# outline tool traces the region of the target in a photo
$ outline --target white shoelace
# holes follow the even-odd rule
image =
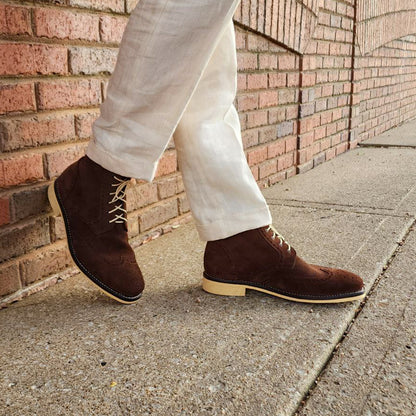
[[[290,245],[284,238],[273,226],[274,225],[269,225],[267,229],[266,228],[267,233],[268,231],[272,231],[272,239],[274,239],[277,237],[279,238],[280,242],[279,246],[283,247],[283,243],[286,243],[287,247],[288,246],[287,250],[290,254],[291,250],[291,246]]]
[[[114,195],[111,201],[107,202],[110,204],[118,201],[122,202],[107,213],[115,213],[115,217],[108,221],[110,223],[114,222],[119,223],[123,223],[123,221],[127,222],[127,211],[123,207],[123,202],[126,203],[126,198],[125,200],[127,186],[131,181],[131,179],[123,180],[114,175],[114,178],[119,182],[111,185],[117,187],[114,192],[110,192],[110,195]],[[122,212],[114,212],[116,211],[120,211]]]

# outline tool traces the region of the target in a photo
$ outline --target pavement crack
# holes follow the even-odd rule
[[[372,285],[365,297],[356,310],[354,315],[326,360],[323,364],[320,371],[316,377],[311,383],[309,389],[301,400],[298,407],[291,416],[299,416],[318,385],[320,380],[325,373],[341,346],[344,340],[348,335],[357,319],[360,315],[366,304],[378,286],[380,281],[384,278],[392,263],[397,256],[401,248],[405,243],[411,233],[415,231],[416,223],[416,219],[414,219],[400,241],[396,242],[396,248],[385,263],[381,272]]]

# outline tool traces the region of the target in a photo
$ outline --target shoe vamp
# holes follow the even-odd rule
[[[70,222],[71,237],[72,248],[79,260],[89,264],[96,263],[97,261],[106,263],[113,266],[118,265],[122,266],[123,264],[136,262],[134,252],[128,243],[127,236],[125,232],[119,230],[119,227],[114,226],[112,230],[107,231],[97,235],[93,231],[89,225],[80,219]]]
[[[304,295],[335,295],[350,292],[355,289],[351,284],[351,279],[345,274],[340,271],[329,268],[308,264],[298,257],[293,269],[280,269],[266,279],[264,284],[288,293]]]

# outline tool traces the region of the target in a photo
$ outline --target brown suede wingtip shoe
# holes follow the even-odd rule
[[[357,275],[344,270],[308,264],[298,256],[296,252],[272,226],[268,226],[246,231],[224,239],[207,242],[204,257],[204,275],[202,284],[205,291],[215,294],[233,296],[245,296],[247,289],[255,290],[293,301],[311,303],[336,303],[363,299],[365,295],[363,280]]]
[[[125,194],[130,178],[110,172],[86,156],[84,156],[64,170],[61,175],[50,184],[48,190],[48,197],[55,216],[63,215],[68,245],[71,256],[79,270],[107,295],[120,302],[128,304],[134,303],[141,297],[144,287],[144,282],[142,274],[135,258],[135,254],[128,241]]]

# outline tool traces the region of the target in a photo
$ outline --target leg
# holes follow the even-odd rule
[[[270,224],[271,220],[267,205],[250,171],[243,152],[238,115],[233,103],[235,97],[237,69],[234,28],[231,19],[174,134],[175,142],[186,189],[201,238],[208,240],[205,251],[203,287],[206,291],[217,294],[244,296],[247,289],[253,289],[294,301],[313,303],[335,303],[362,299],[364,295],[362,278],[347,271],[308,264],[299,257],[296,252]]]
[[[202,240],[215,240],[227,237],[246,230],[270,224],[271,218],[268,207],[247,163],[243,148],[238,114],[233,104],[237,88],[237,64],[234,25],[231,18],[184,113],[174,134],[179,163],[187,194],[199,234]]]
[[[227,24],[232,17],[240,0],[140,0],[131,15],[123,36],[115,69],[109,81],[106,100],[101,106],[100,116],[93,125],[93,138],[90,142],[86,152],[87,156],[105,168],[125,176],[130,176],[151,181],[154,176],[157,164],[184,111]]]
[[[128,242],[125,191],[131,176],[152,181],[157,163],[180,119],[228,22],[231,18],[240,0],[140,0],[129,21],[123,37],[115,70],[108,86],[106,99],[100,108],[101,114],[93,126],[93,138],[90,142],[85,156],[69,166],[48,187],[48,196],[55,215],[63,215],[69,250],[72,258],[80,271],[109,296],[123,303],[133,303],[139,299],[144,288],[144,281],[133,251]]]

